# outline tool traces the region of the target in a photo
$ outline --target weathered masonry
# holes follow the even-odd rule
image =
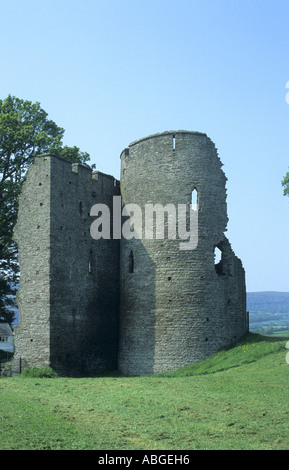
[[[225,177],[215,146],[206,135],[198,132],[176,131],[152,135],[132,143],[121,154],[121,176],[120,181],[82,165],[72,165],[54,155],[41,155],[29,169],[20,199],[18,220],[15,231],[15,239],[18,244],[21,275],[18,302],[20,313],[20,325],[15,328],[15,365],[20,361],[27,366],[50,366],[62,375],[75,375],[96,374],[108,369],[118,369],[127,375],[139,375],[175,369],[207,357],[219,349],[231,345],[247,332],[245,273],[241,262],[235,255],[225,235],[228,220],[227,215]],[[181,204],[198,210],[198,238],[196,248],[191,250],[180,250],[180,239],[165,236],[161,239],[149,238],[93,239],[90,235],[90,227],[93,219],[90,215],[91,207],[97,203],[105,204],[110,210],[112,226],[114,196],[121,196],[123,205],[136,204],[142,208],[147,204],[167,206]],[[164,230],[166,235],[170,221],[164,211]],[[217,251],[221,258],[216,260]]]
[[[101,240],[97,243],[90,237],[90,208],[99,199],[110,207],[113,194],[119,194],[119,184],[114,178],[97,172],[93,174],[89,167],[80,164],[72,165],[64,160],[52,155],[45,155],[36,159],[35,163],[29,169],[20,200],[18,220],[14,236],[18,244],[21,276],[18,297],[20,324],[15,330],[15,355],[16,363],[22,357],[22,365],[50,366],[61,374],[78,375],[116,367],[117,359],[119,297],[119,242],[112,240]]]

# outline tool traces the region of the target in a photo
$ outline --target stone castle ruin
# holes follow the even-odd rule
[[[20,198],[18,220],[15,230],[15,240],[19,247],[20,285],[17,299],[20,315],[20,325],[15,327],[15,348],[14,363],[29,366],[50,366],[61,375],[75,376],[95,374],[114,369],[128,375],[140,375],[176,369],[207,357],[218,350],[234,343],[248,331],[246,303],[245,273],[241,262],[235,255],[225,235],[228,220],[227,215],[225,177],[215,146],[205,134],[196,132],[176,131],[152,135],[132,143],[121,154],[121,176],[119,181],[108,175],[93,171],[85,165],[70,163],[54,155],[43,155],[29,168]],[[145,218],[141,220],[143,231],[139,236],[124,237],[117,223],[129,217],[114,211],[121,200],[122,207],[133,204],[139,207],[183,207],[197,215],[197,235],[193,249],[180,249],[179,220],[174,218],[176,236],[168,237],[170,216],[163,210],[164,237],[155,236],[156,228],[146,238]],[[97,204],[105,205],[109,214],[109,233],[99,238],[91,236],[92,222],[98,219],[92,208]],[[220,252],[220,261],[215,260],[216,251]]]

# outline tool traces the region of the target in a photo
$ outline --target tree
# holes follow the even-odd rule
[[[48,114],[43,110],[38,102],[34,103],[10,95],[5,99],[0,101],[0,321],[7,321],[11,324],[13,317],[9,308],[13,303],[13,296],[18,278],[17,248],[12,239],[13,229],[17,219],[18,199],[21,189],[22,182],[28,168],[33,162],[36,156],[45,153],[53,153],[73,163],[86,163],[90,160],[89,153],[81,152],[78,147],[63,146],[64,129],[57,126],[53,121],[48,119]]]
[[[282,181],[283,190],[283,194],[289,196],[289,173],[288,171]]]

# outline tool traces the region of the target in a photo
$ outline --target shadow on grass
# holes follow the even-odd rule
[[[273,353],[274,351],[267,347],[272,343],[281,343],[279,348],[277,347],[276,351],[282,349],[282,342],[287,342],[289,339],[288,337],[281,337],[265,336],[258,333],[249,332],[237,342],[219,351],[207,358],[200,361],[174,371],[161,372],[153,374],[146,375],[146,377],[154,377],[158,378],[162,377],[167,378],[171,378],[184,376],[203,375],[219,372],[233,368],[238,367],[243,364],[247,364],[255,362],[265,355]],[[140,377],[138,376],[127,376],[116,370],[105,372],[94,377],[111,378],[126,378]],[[260,345],[263,343],[262,351],[257,354],[251,350],[251,355],[240,354],[245,351],[247,347],[258,344]]]

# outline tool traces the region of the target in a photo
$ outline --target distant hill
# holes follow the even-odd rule
[[[247,292],[247,310],[252,311],[264,312],[269,313],[289,313],[289,292],[284,292],[267,291],[263,292]]]
[[[247,311],[249,311],[249,325],[250,331],[260,332],[261,334],[272,335],[289,335],[289,292],[284,292],[266,291],[264,292],[251,292],[247,293]]]

